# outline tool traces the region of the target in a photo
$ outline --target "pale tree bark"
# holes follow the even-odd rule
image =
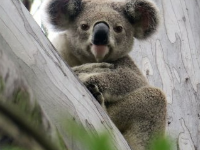
[[[15,65],[20,71],[33,91],[35,98],[39,103],[51,122],[53,124],[57,127],[65,142],[70,150],[81,150],[82,148],[77,144],[75,139],[71,138],[65,129],[66,129],[66,123],[65,118],[71,116],[72,120],[75,120],[80,123],[91,132],[95,134],[105,131],[110,133],[113,145],[116,150],[130,150],[125,140],[110,120],[109,118],[100,106],[84,87],[80,83],[71,71],[69,67],[63,62],[51,44],[43,34],[39,27],[32,18],[31,16],[19,0],[1,0],[0,7],[0,53],[8,57]],[[5,65],[10,65],[5,62]]]
[[[50,123],[47,117],[38,104],[35,98],[31,89],[27,83],[25,79],[20,72],[19,68],[14,64],[4,52],[5,48],[0,46],[0,150],[8,146],[16,147],[31,150],[66,150],[66,146],[59,137],[57,130],[54,125]]]
[[[135,60],[146,76],[151,84],[161,88],[166,94],[168,102],[168,109],[167,132],[175,141],[177,143],[180,150],[200,150],[200,23],[199,19],[200,15],[200,0],[154,0],[160,9],[162,19],[160,28],[157,34],[153,37],[146,41],[136,41],[131,56]]]

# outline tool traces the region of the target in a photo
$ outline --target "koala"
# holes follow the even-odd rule
[[[147,81],[137,66],[128,54],[132,49],[134,42],[134,38],[139,39],[145,39],[149,37],[157,30],[159,23],[159,15],[158,10],[154,3],[147,0],[46,0],[43,5],[42,10],[42,17],[44,26],[50,31],[54,31],[57,35],[50,39],[62,57],[72,68],[79,78],[89,90],[104,109],[123,135],[132,149],[137,150],[148,150],[150,142],[155,135],[164,135],[166,118],[166,97],[160,89],[151,86]]]

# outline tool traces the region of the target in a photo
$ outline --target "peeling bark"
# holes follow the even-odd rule
[[[132,58],[135,60],[146,76],[151,84],[160,88],[166,93],[168,104],[168,111],[167,132],[179,145],[174,149],[187,150],[200,150],[200,103],[200,23],[199,19],[200,13],[200,4],[199,0],[171,0],[167,1],[163,0],[154,0],[159,7],[162,18],[160,29],[156,35],[146,41],[135,41],[135,45],[131,54]]]

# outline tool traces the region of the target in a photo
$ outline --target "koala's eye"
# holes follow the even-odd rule
[[[85,31],[89,29],[89,25],[87,24],[82,24],[81,27],[81,29]]]
[[[123,27],[121,26],[116,26],[115,28],[114,26],[114,31],[117,33],[121,33],[123,31]]]

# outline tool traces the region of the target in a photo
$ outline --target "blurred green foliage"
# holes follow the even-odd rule
[[[100,134],[95,133],[90,131],[86,131],[83,127],[75,122],[74,122],[67,120],[66,124],[67,130],[71,136],[72,136],[80,143],[83,148],[83,149],[88,150],[114,150],[110,139],[111,139],[109,134],[105,132]]]
[[[153,139],[150,145],[150,148],[148,149],[153,150],[172,150],[172,140],[168,137],[155,136],[154,141]]]

